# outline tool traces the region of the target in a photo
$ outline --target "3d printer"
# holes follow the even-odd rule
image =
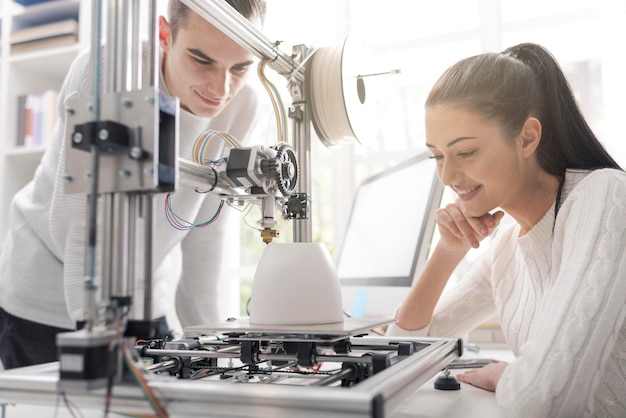
[[[294,244],[270,244],[264,257],[283,257],[297,264],[308,257],[319,257],[322,265],[329,265],[325,250],[311,241],[309,152],[311,121],[321,139],[329,144],[345,134],[358,136],[350,122],[352,114],[367,106],[363,76],[346,74],[353,47],[347,40],[337,57],[327,50],[310,51],[304,46],[295,46],[292,54],[286,55],[222,0],[183,0],[190,8],[288,79],[292,101],[289,113],[293,126],[293,147],[282,140],[272,147],[238,147],[227,150],[223,167],[206,166],[200,161],[180,160],[177,149],[178,109],[177,100],[161,95],[152,78],[146,87],[126,76],[137,73],[137,62],[125,60],[139,40],[139,0],[110,1],[105,15],[101,1],[94,2],[93,61],[101,61],[101,25],[108,21],[107,59],[122,66],[121,80],[94,88],[94,97],[69,103],[68,114],[67,163],[66,192],[89,195],[90,206],[85,288],[85,325],[80,331],[58,335],[59,362],[0,375],[0,398],[16,402],[49,402],[61,393],[81,406],[140,413],[152,410],[158,416],[182,415],[189,416],[386,416],[400,401],[462,354],[462,342],[456,339],[403,339],[372,336],[370,330],[391,322],[387,319],[343,318],[337,280],[331,268],[317,279],[269,271],[275,263],[261,261],[257,275],[270,278],[255,280],[250,318],[188,327],[181,340],[167,341],[150,338],[152,331],[150,291],[152,223],[152,195],[176,190],[179,172],[195,177],[199,191],[213,193],[229,201],[249,200],[262,206],[262,239],[269,244],[276,237],[274,213],[278,207],[284,218],[294,221]],[[320,72],[329,70],[321,61],[334,62],[345,102],[343,124],[338,131],[329,126],[324,104],[325,97],[314,87]],[[299,278],[316,288],[306,293],[313,304],[305,318],[294,316],[294,308],[276,303],[266,315],[274,290]],[[155,1],[149,1],[151,60],[157,66]],[[104,229],[102,257],[96,254],[98,206],[106,224],[117,227]],[[137,270],[143,272],[144,292],[131,291]],[[114,253],[113,248],[140,248],[140,257]],[[129,28],[114,24],[122,16],[133,25]],[[104,259],[101,277],[97,277],[95,262]],[[144,226],[138,229],[136,217],[141,206]],[[356,105],[346,103],[354,95]]]

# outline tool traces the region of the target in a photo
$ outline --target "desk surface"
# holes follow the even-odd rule
[[[389,418],[428,418],[439,417],[454,418],[458,417],[468,418],[499,417],[495,401],[495,394],[467,384],[461,383],[461,390],[445,391],[434,389],[434,379],[423,386],[402,405],[391,414]],[[463,370],[454,370],[451,374],[459,373]]]
[[[495,401],[495,394],[468,384],[461,383],[461,389],[454,391],[442,391],[434,388],[435,377],[419,389],[391,414],[390,418],[431,418],[436,417],[457,418],[482,418],[487,416],[496,418],[500,416]],[[503,361],[511,361],[514,357],[509,351],[499,350],[482,350],[478,353],[467,353],[462,358],[491,358]],[[451,370],[451,375],[462,373],[463,369]]]

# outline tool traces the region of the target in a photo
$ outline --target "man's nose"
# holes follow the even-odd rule
[[[227,97],[229,92],[230,80],[230,73],[225,70],[217,70],[211,74],[211,76],[207,83],[209,91],[213,99],[221,99]]]

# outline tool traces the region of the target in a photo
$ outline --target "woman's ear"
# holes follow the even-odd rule
[[[161,47],[164,51],[168,52],[170,47],[169,43],[171,39],[171,33],[170,26],[165,17],[159,15],[159,40]]]
[[[534,117],[528,117],[523,126],[519,138],[519,145],[523,157],[528,157],[534,153],[538,146],[541,140],[542,127],[540,121]]]

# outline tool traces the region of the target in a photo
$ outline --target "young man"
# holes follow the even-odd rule
[[[71,97],[88,97],[92,95],[91,64],[87,52],[80,55],[73,63],[61,89],[59,104],[59,119],[54,131],[52,140],[32,181],[14,197],[10,213],[11,225],[0,260],[0,358],[5,368],[20,367],[57,360],[56,333],[75,329],[77,321],[83,319],[83,294],[86,212],[86,196],[63,194],[63,176],[65,164],[64,140],[68,127],[65,120],[65,103]],[[177,0],[169,0],[169,22],[162,16],[159,21],[161,54],[160,91],[179,98],[181,107],[179,148],[181,157],[191,159],[193,142],[206,128],[229,132],[241,141],[245,141],[252,129],[257,109],[256,96],[246,80],[255,62],[254,56]],[[162,333],[167,334],[168,330],[164,319],[167,311],[168,290],[166,280],[168,254],[179,243],[182,250],[182,272],[176,293],[177,314],[183,326],[219,321],[217,289],[222,255],[222,243],[227,233],[227,222],[218,222],[201,230],[178,231],[168,224],[162,211],[157,211],[153,251],[154,266],[153,317],[162,320]],[[206,221],[214,215],[220,200],[209,194],[196,193],[193,187],[185,184],[185,176],[181,173],[180,188],[171,196],[178,216],[194,223]],[[259,28],[265,15],[265,0],[228,0],[231,5]],[[224,144],[214,142],[209,152],[214,158],[223,155]],[[165,195],[155,195],[155,205],[163,208]]]

